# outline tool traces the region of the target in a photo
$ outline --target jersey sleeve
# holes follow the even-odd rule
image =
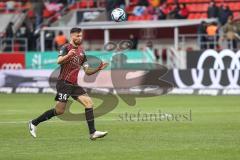
[[[87,62],[87,56],[85,54],[84,57],[83,63]]]
[[[86,55],[84,55],[84,57],[82,65],[84,68],[88,68],[89,66],[89,64],[88,64]]]
[[[64,45],[60,48],[58,56],[63,56],[67,55],[68,52],[67,45]]]

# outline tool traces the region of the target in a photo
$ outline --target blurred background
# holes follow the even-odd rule
[[[239,87],[240,52],[238,52],[240,35],[240,0],[234,0],[40,0],[36,1],[32,0],[0,0],[0,17],[1,21],[0,32],[0,92],[8,93],[21,92],[45,93],[52,92],[48,80],[54,69],[58,67],[56,60],[59,47],[68,42],[71,27],[78,26],[84,29],[84,46],[87,55],[110,62],[110,67],[105,71],[101,72],[95,80],[90,79],[79,76],[79,83],[86,87],[99,88],[106,88],[109,92],[114,90],[111,75],[113,69],[124,70],[157,70],[155,66],[147,67],[151,64],[159,64],[166,68],[169,72],[160,78],[172,84],[173,88],[169,93],[176,94],[209,94],[213,95],[226,94],[240,94]],[[126,21],[118,23],[111,20],[111,10],[119,7],[124,9],[127,15]],[[141,77],[137,85],[141,86],[145,78]],[[133,78],[139,74],[132,73]],[[145,89],[139,88],[141,92]],[[128,89],[128,94],[132,92]]]

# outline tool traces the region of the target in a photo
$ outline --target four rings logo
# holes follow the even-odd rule
[[[14,70],[19,69],[23,69],[23,67],[21,63],[4,63],[3,65],[2,63],[1,69],[9,70],[13,69]]]
[[[206,50],[200,57],[198,61],[197,68],[198,69],[192,69],[191,72],[193,83],[192,85],[187,85],[183,82],[178,69],[174,69],[173,72],[176,83],[179,88],[219,88],[217,89],[224,88],[240,88],[239,83],[240,59],[240,50],[236,53],[230,50],[226,49],[218,53],[214,50]],[[206,70],[209,71],[209,76],[211,83],[211,84],[207,86],[203,84],[203,80],[205,76],[204,72],[207,71],[203,69],[203,65],[207,58],[211,58],[210,57],[214,58],[213,67],[213,68]],[[224,62],[224,58],[230,58],[231,62],[229,66],[227,66]],[[222,79],[226,78],[228,79],[228,83],[227,85],[223,85],[220,83]],[[223,75],[223,70],[226,70],[227,74]]]

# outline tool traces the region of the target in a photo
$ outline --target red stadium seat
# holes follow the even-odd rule
[[[191,12],[194,11],[194,6],[193,5],[189,5],[187,6],[189,11]]]
[[[209,5],[205,3],[202,8],[203,13],[204,12],[207,12],[208,8]]]
[[[70,6],[69,7],[70,10],[73,10],[78,8],[78,4],[76,3]]]
[[[195,14],[191,13],[190,15],[189,13],[188,19],[195,19]]]
[[[174,0],[167,0],[168,3],[174,3]]]
[[[201,18],[201,14],[200,13],[196,13],[198,14],[195,14],[195,19],[200,19]]]
[[[136,16],[136,20],[139,21],[144,20],[144,17],[142,16]]]
[[[6,3],[0,2],[0,10],[5,10],[6,5],[4,4]]]
[[[27,14],[28,17],[31,18],[35,17],[34,12],[33,10],[29,10]]]
[[[16,53],[16,51],[20,51],[20,44],[16,42],[15,41],[13,45],[13,49]]]
[[[228,3],[230,9],[234,11],[237,10],[239,11],[240,9],[240,3]]]
[[[137,5],[138,4],[138,0],[130,0],[130,5]]]
[[[233,13],[234,17],[238,17],[240,14],[240,12],[235,12]]]
[[[210,2],[212,0],[202,0],[202,2]]]
[[[16,2],[14,6],[16,8],[21,8],[22,4],[20,2]]]
[[[134,5],[130,5],[126,7],[126,10],[125,8],[126,13],[131,14],[135,6]]]
[[[134,16],[130,15],[128,17],[128,21],[133,21],[134,20]]]
[[[43,13],[43,17],[46,18],[48,18],[54,15],[56,13],[54,11],[50,11],[46,9],[44,9]]]
[[[94,7],[94,1],[92,0],[80,0],[82,1],[78,2],[78,7],[81,8],[90,8]]]
[[[132,21],[136,21],[136,19],[134,15],[131,20]]]
[[[185,3],[186,0],[180,0],[177,2],[181,3]]]
[[[149,14],[148,15],[144,15],[143,18],[145,20],[152,20],[153,18],[153,16]]]
[[[208,4],[191,4],[186,6],[188,7],[188,8],[190,12],[206,12],[208,8]]]
[[[202,13],[201,16],[201,18],[207,18],[207,14],[206,13]]]

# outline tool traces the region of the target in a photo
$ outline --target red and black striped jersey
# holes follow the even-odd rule
[[[74,55],[73,55],[69,61],[61,65],[60,73],[58,79],[61,80],[65,80],[73,84],[77,84],[77,80],[78,74],[84,62],[88,61],[87,60],[84,50],[81,46],[75,47],[71,44],[69,43],[64,45],[60,48],[59,55],[59,56],[63,56],[68,54],[68,53],[71,49],[75,49],[76,51]]]

